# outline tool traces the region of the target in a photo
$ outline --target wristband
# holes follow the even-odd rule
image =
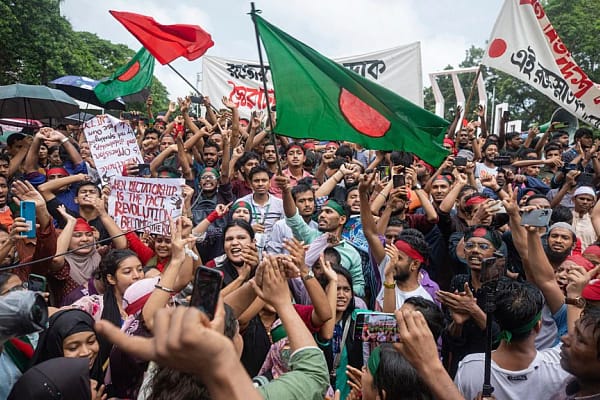
[[[155,284],[155,288],[163,291],[170,294],[176,293],[176,291],[172,289],[164,287],[158,284]]]
[[[212,211],[206,218],[211,224],[218,219],[222,218],[221,217],[216,211]]]
[[[383,286],[388,289],[395,289],[395,283],[393,283],[383,282]]]
[[[65,138],[61,139],[60,143],[63,144],[64,144],[69,141],[69,138],[67,137],[63,137]]]

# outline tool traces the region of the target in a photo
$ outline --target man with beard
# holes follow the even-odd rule
[[[550,227],[547,237],[547,242],[544,248],[545,253],[554,270],[557,270],[559,267],[571,253],[577,241],[577,236],[573,228],[570,224],[563,222],[557,222]]]
[[[432,297],[420,283],[420,273],[421,267],[429,255],[429,248],[426,241],[415,235],[411,235],[401,234],[395,242],[393,246],[389,245],[385,247],[386,256],[381,264],[383,271],[384,278],[383,287],[377,297],[377,307],[388,313],[392,313],[399,309],[407,298],[414,297],[420,297],[433,301]]]
[[[156,129],[150,128],[144,132],[143,139],[141,145],[142,155],[145,163],[149,163],[157,156],[160,151],[159,146],[159,133]]]
[[[300,216],[308,226],[314,229],[318,229],[318,224],[311,219],[315,210],[315,200],[313,190],[308,186],[302,183],[300,183],[292,188],[291,193]],[[266,244],[266,251],[272,254],[283,254],[283,245],[286,240],[292,238],[293,234],[291,228],[287,225],[286,221],[283,219],[278,221],[274,224],[270,240]]]
[[[255,167],[259,165],[259,156],[257,153],[250,151],[244,152],[243,147],[239,146],[234,149],[229,167],[229,172],[230,172],[233,194],[237,199],[252,193],[252,188],[249,181],[249,172]]]
[[[342,231],[350,213],[348,207],[344,202],[340,202],[330,199],[322,206],[318,218],[318,229],[311,228],[300,215],[292,196],[288,176],[276,175],[276,181],[283,193],[283,205],[287,224],[291,228],[295,238],[301,241],[306,245],[310,245],[306,255],[319,254],[327,247],[334,247],[340,254],[342,261],[341,265],[350,272],[353,282],[353,289],[356,296],[365,296],[365,282],[362,270],[360,254],[350,243],[342,238]],[[311,265],[317,259],[310,261],[307,256],[307,263]]]
[[[205,168],[206,167],[218,168],[220,147],[217,143],[209,139],[204,145],[202,152],[202,156]]]
[[[580,186],[575,191],[573,195],[574,208],[573,213],[573,220],[572,225],[578,238],[581,240],[581,250],[583,251],[597,240],[597,235],[592,222],[591,212],[596,202],[596,194],[594,189],[589,186]]]
[[[297,185],[299,180],[308,177],[312,177],[311,174],[304,170],[304,163],[306,159],[305,150],[300,143],[292,142],[287,147],[285,153],[288,167],[282,170],[282,174],[288,177],[292,188]],[[275,176],[271,177],[270,193],[279,198],[282,198],[282,193],[280,188],[275,183]]]
[[[276,175],[278,167],[277,164],[277,159],[278,155],[277,152],[276,147],[273,143],[269,142],[264,145],[263,156],[262,164],[269,172],[271,176]]]
[[[475,166],[475,177],[478,181],[478,185],[480,185],[479,181],[482,177],[482,175],[496,176],[497,172],[497,167],[494,162],[495,159],[498,155],[498,149],[497,144],[491,141],[488,141],[483,145],[482,150],[483,162],[477,162]]]

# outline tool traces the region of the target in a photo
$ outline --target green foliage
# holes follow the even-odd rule
[[[0,86],[18,82],[30,84],[47,84],[58,77],[66,75],[78,75],[99,79],[109,76],[119,67],[127,63],[136,52],[121,44],[116,44],[100,38],[95,33],[74,31],[67,19],[60,15],[60,0],[9,0],[0,2],[0,53]],[[165,110],[168,104],[168,94],[165,87],[154,77],[151,89],[156,109]],[[127,105],[132,110],[145,110],[145,104]]]
[[[576,61],[594,82],[600,82],[600,28],[600,0],[579,0],[575,1],[553,0],[546,0],[543,5],[550,20]],[[488,105],[492,105],[491,97],[495,87],[495,104],[505,102],[509,104],[512,119],[519,119],[523,121],[523,126],[528,126],[534,122],[543,123],[549,120],[553,112],[558,106],[545,96],[523,82],[509,75],[483,66],[482,71],[484,77],[489,98]],[[451,119],[456,102],[453,86],[450,78],[438,78],[438,83],[446,101],[445,119]],[[479,65],[484,53],[484,49],[473,46],[466,51],[465,59],[459,64],[459,68],[464,68]],[[425,101],[425,108],[431,111],[435,111],[435,102],[431,88],[424,88]],[[460,80],[467,99],[474,78],[473,74],[465,74]],[[488,120],[491,115],[491,110],[487,110]],[[472,108],[476,105],[476,97],[472,103]],[[450,65],[445,69],[453,69]]]

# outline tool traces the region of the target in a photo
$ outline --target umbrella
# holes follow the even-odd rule
[[[79,106],[73,99],[61,90],[54,89],[41,85],[12,84],[12,85],[0,86],[0,117],[35,119],[52,118],[56,118],[72,114],[78,112]]]
[[[81,112],[63,118],[64,123],[73,124],[80,124],[89,120],[95,117],[96,115],[88,113],[82,112]]]
[[[120,97],[105,104],[102,104],[95,94],[94,89],[97,85],[99,81],[83,76],[74,76],[68,75],[56,79],[49,83],[54,86],[54,87],[63,91],[78,100],[101,107],[108,109],[121,110],[125,110],[125,103]]]

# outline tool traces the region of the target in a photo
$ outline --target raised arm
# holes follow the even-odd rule
[[[380,241],[369,202],[369,197],[368,192],[375,175],[374,173],[370,175],[361,175],[360,178],[358,187],[360,200],[360,208],[361,222],[364,234],[369,246],[370,251],[373,256],[376,263],[379,264],[385,256],[385,249]]]
[[[112,240],[113,247],[116,249],[124,249],[128,247],[128,243],[126,238],[123,234],[123,231],[119,227],[114,220],[108,213],[106,209],[106,202],[104,197],[98,197],[95,203],[95,207],[99,215],[100,220],[107,231]]]
[[[39,150],[42,142],[46,137],[45,133],[52,130],[52,128],[45,127],[40,129],[34,136],[31,145],[28,150],[24,162],[23,167],[25,174],[37,171],[38,165]]]
[[[342,180],[346,174],[352,172],[343,163],[339,169],[318,188],[315,193],[315,198],[327,196],[331,193],[334,189]]]
[[[57,130],[53,130],[47,134],[47,139],[54,142],[55,142],[63,147],[66,152],[74,165],[77,165],[83,162],[83,160],[80,154],[73,144],[71,143],[70,139]]]
[[[544,251],[539,234],[538,228],[534,227],[526,227],[527,231],[527,249],[518,249],[523,259],[522,252],[529,252],[528,258],[526,254],[523,264],[527,278],[531,281],[541,290],[552,313],[556,313],[564,303],[564,296],[555,278],[553,268],[548,259]]]
[[[50,268],[52,271],[56,271],[63,267],[65,262],[64,255],[61,255],[68,250],[71,239],[73,235],[76,222],[76,218],[67,213],[64,205],[60,205],[58,208],[59,213],[63,216],[63,218],[67,223],[58,237],[56,249],[56,256],[52,260]]]

